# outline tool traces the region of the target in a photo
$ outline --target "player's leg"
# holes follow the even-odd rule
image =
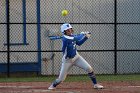
[[[89,65],[85,59],[80,56],[78,56],[80,57],[76,60],[75,65],[83,69],[88,72],[89,77],[90,77],[94,84],[97,84],[96,78],[94,73],[93,72],[93,68]]]
[[[73,65],[71,61],[70,63],[70,60],[68,60],[64,59],[62,64],[59,76],[51,85],[48,89],[55,89],[57,85],[58,85],[65,80],[66,77],[68,72],[72,66]]]
[[[76,60],[75,65],[83,69],[88,72],[88,75],[92,81],[94,85],[94,88],[102,88],[104,87],[98,84],[97,83],[96,77],[93,71],[93,69],[85,59],[79,55],[79,58]]]

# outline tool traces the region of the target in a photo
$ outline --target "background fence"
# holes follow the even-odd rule
[[[35,72],[40,73],[44,75],[55,75],[59,74],[59,69],[60,71],[62,53],[61,52],[61,40],[51,40],[47,37],[48,33],[53,35],[55,33],[60,33],[60,27],[62,23],[67,22],[71,23],[75,32],[79,33],[83,31],[89,31],[92,33],[92,37],[83,45],[78,48],[79,53],[89,62],[94,69],[96,74],[111,74],[136,73],[140,73],[140,14],[139,9],[140,11],[140,0],[1,0],[0,3],[0,34],[0,73],[6,72],[9,77],[11,72]],[[76,67],[73,67],[69,74],[75,74],[73,75],[82,74],[86,72]],[[61,11],[66,8],[69,12],[69,15],[65,17],[61,17]]]

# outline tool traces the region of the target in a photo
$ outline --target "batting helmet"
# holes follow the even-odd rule
[[[65,24],[61,25],[61,32],[64,33],[64,31],[69,29],[73,27],[68,23],[63,23]]]

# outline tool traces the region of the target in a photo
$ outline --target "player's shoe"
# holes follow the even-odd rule
[[[103,89],[104,87],[103,86],[99,84],[95,84],[94,87],[96,89]]]
[[[47,89],[52,90],[53,90],[57,88],[52,85]]]

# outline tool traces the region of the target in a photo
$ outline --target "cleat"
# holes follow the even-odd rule
[[[57,88],[52,85],[47,89],[52,90],[53,90]]]
[[[99,84],[95,84],[94,87],[94,89],[103,89],[103,86]]]

